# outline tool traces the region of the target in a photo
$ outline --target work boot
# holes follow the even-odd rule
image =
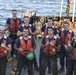
[[[10,74],[11,75],[16,75],[17,70],[16,66],[15,68],[13,68]]]
[[[39,68],[36,64],[34,67],[35,70],[39,71]]]
[[[62,66],[58,71],[58,73],[60,73],[64,71],[64,68]]]
[[[48,73],[51,74],[51,69],[48,69]]]
[[[24,66],[24,69],[26,69],[26,66]]]
[[[14,59],[10,57],[6,60],[9,62],[10,62]]]

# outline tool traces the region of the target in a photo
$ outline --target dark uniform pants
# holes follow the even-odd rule
[[[38,66],[36,56],[35,51],[34,54],[34,66]]]
[[[17,38],[17,34],[15,34],[11,33],[9,37],[11,38],[12,43],[12,47],[11,56],[13,57],[14,54],[17,55],[17,50],[14,49],[14,45],[15,41]]]
[[[39,60],[39,66],[41,69],[42,60],[44,55],[42,45],[40,48]],[[51,68],[51,64],[49,62],[48,65],[47,64],[49,71]]]
[[[67,69],[68,59],[68,54],[67,50],[63,47],[61,47],[60,56],[60,64],[63,69],[64,67],[65,62],[64,64],[64,59],[66,56],[66,67]]]
[[[51,64],[52,71],[53,75],[58,75],[57,68],[57,59],[56,55],[54,56],[50,56],[44,55],[43,58],[41,67],[40,71],[40,75],[45,75],[45,71],[48,64],[49,61]]]
[[[5,73],[6,69],[7,57],[3,57],[1,58],[0,59],[0,75],[7,75]]]
[[[28,75],[34,75],[32,65],[33,67],[33,60],[31,60],[31,61],[26,58],[26,57],[19,54],[17,58],[17,75],[20,75],[21,73],[22,68],[26,65],[28,69]]]
[[[68,64],[67,71],[66,75],[73,75],[73,71],[74,73],[74,75],[76,75],[76,60],[73,60],[69,59]]]

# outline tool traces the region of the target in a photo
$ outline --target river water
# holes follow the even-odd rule
[[[27,10],[30,12],[36,12],[36,16],[59,16],[60,12],[60,0],[0,0],[0,24],[3,24],[4,25],[6,21],[7,18],[12,17],[11,14],[12,16],[11,11],[12,9],[16,9],[18,12],[18,17],[22,17],[24,12]],[[62,16],[66,16],[65,10],[67,5],[67,0],[63,0],[63,5]],[[71,5],[71,9],[70,14],[71,12],[70,16],[72,16],[73,5]],[[75,15],[76,17],[76,14]]]

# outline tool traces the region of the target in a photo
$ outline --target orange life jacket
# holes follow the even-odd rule
[[[7,56],[7,52],[4,47],[0,46],[0,57],[2,57]],[[3,39],[3,42],[6,46],[6,41],[7,40]]]
[[[76,60],[76,48],[74,48],[74,47],[76,43],[75,41],[73,44],[73,48],[71,53],[69,55],[70,59],[75,60]]]
[[[23,48],[23,49],[22,53],[21,51],[17,52],[22,55],[25,55],[29,52],[32,47],[32,42],[31,38],[28,38],[27,42],[26,44],[23,38],[20,39],[20,44],[21,46],[19,47]]]
[[[51,56],[51,55],[55,55],[57,52],[55,48],[53,47],[56,45],[56,39],[54,37],[49,43],[49,45],[46,46],[43,51],[45,54]],[[54,46],[50,45],[50,43],[51,41],[54,45]],[[46,42],[49,41],[49,38],[46,38]]]
[[[16,24],[13,19],[14,18],[10,18],[10,32],[17,32],[20,25],[20,22],[18,18],[17,19]]]
[[[61,35],[61,46],[63,46],[68,43],[68,42],[71,38],[72,33],[70,32],[69,31],[66,37],[64,36],[64,32],[62,30]]]

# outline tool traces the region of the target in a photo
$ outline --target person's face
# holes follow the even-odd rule
[[[29,30],[28,29],[24,29],[23,32],[23,34],[26,38],[29,34]]]
[[[52,35],[54,33],[53,29],[49,28],[48,31],[48,35]]]
[[[50,19],[48,19],[48,23],[47,21],[48,25],[52,25],[53,23],[54,22]]]
[[[3,35],[4,33],[4,28],[0,28],[0,35]]]
[[[64,25],[64,30],[68,30],[69,26],[68,24],[64,24],[63,27]]]
[[[27,18],[24,18],[24,22],[25,24],[29,24],[29,17],[25,17]]]
[[[17,15],[17,12],[16,11],[12,11],[13,18],[14,17],[18,16]]]

